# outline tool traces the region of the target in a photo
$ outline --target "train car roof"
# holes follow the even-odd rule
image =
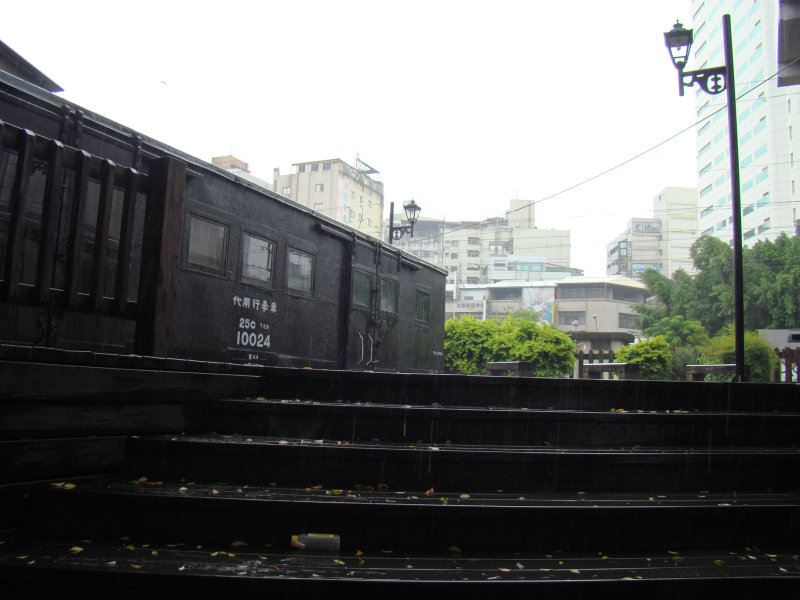
[[[446,274],[446,270],[440,267],[376,238],[314,211],[275,192],[253,183],[228,171],[125,126],[64,98],[51,93],[19,77],[0,68],[0,85],[11,87],[27,95],[26,101],[47,106],[55,114],[60,114],[65,106],[73,110],[78,109],[84,113],[84,122],[92,122],[118,142],[132,146],[131,141],[137,136],[141,139],[143,156],[151,159],[166,155],[172,156],[186,163],[188,172],[194,175],[202,175],[202,171],[212,172],[271,199],[308,214],[318,221],[323,232],[344,239],[355,240],[367,245],[380,244],[386,253],[398,256],[402,263],[418,268],[422,267]]]

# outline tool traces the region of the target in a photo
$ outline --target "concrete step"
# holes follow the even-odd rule
[[[797,555],[752,548],[726,548],[702,552],[663,548],[648,554],[510,553],[487,555],[449,553],[405,555],[396,552],[352,553],[277,552],[271,549],[224,545],[198,547],[190,542],[157,545],[134,539],[104,543],[77,539],[16,541],[0,539],[0,577],[5,591],[17,597],[85,598],[89,597],[148,598],[292,597],[297,598],[492,598],[581,598],[587,600],[649,598],[723,598],[735,600],[762,596],[777,599],[795,598],[800,584],[800,566]]]
[[[691,494],[658,494],[546,493],[521,495],[504,493],[443,493],[436,490],[397,490],[306,488],[210,485],[188,482],[168,482],[145,479],[130,481],[102,481],[71,486],[45,486],[29,497],[29,508],[33,531],[42,536],[97,540],[130,537],[164,543],[192,542],[206,544],[224,544],[240,539],[255,547],[289,551],[291,536],[306,532],[339,534],[343,552],[444,552],[455,546],[465,553],[481,554],[504,552],[602,552],[649,551],[660,548],[704,550],[722,547],[769,547],[772,552],[799,550],[800,524],[794,517],[800,507],[799,493],[718,494],[703,491]]]
[[[791,448],[711,448],[707,449],[627,447],[598,449],[531,446],[392,444],[380,441],[352,443],[346,440],[306,439],[224,435],[186,435],[140,436],[129,441],[125,473],[132,478],[144,476],[154,480],[213,482],[291,487],[318,485],[341,489],[364,485],[387,485],[392,489],[430,489],[457,492],[492,492],[497,490],[525,493],[545,491],[668,492],[710,490],[717,492],[790,491],[799,489],[795,474],[800,465],[800,450]]]
[[[205,430],[220,433],[280,437],[366,441],[376,438],[390,442],[441,444],[548,445],[552,447],[607,447],[634,446],[699,448],[744,446],[749,447],[800,446],[800,413],[715,413],[679,410],[659,411],[629,411],[615,407],[601,412],[589,410],[451,407],[391,404],[262,399],[258,400],[223,400],[207,403]]]

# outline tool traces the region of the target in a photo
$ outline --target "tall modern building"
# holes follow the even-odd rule
[[[669,187],[661,191],[653,200],[653,217],[635,217],[630,220],[626,229],[606,246],[607,275],[623,275],[631,278],[647,269],[653,269],[669,276],[680,268],[692,274],[693,266],[690,256],[690,247],[698,237],[697,218],[697,188]]]
[[[379,172],[359,159],[354,167],[340,159],[325,160],[299,163],[293,164],[293,172],[289,174],[281,174],[278,168],[274,169],[273,178],[274,191],[292,200],[372,236],[380,238],[383,230],[382,222],[384,202],[384,184],[370,176]]]
[[[780,13],[794,3],[765,0],[693,0],[693,27],[694,34],[693,57],[688,68],[692,70],[724,65],[722,15],[731,14],[737,101],[743,241],[748,247],[761,239],[774,239],[782,233],[793,235],[800,211],[800,87],[778,85],[779,57],[787,53],[779,47],[779,32],[783,24]],[[698,209],[700,234],[715,236],[727,242],[732,242],[728,123],[725,93],[711,96],[696,88],[697,119],[704,119],[698,127]],[[785,31],[780,37],[785,41],[787,37]],[[798,32],[794,31],[795,46]]]

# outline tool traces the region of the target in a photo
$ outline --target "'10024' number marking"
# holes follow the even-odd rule
[[[270,348],[270,335],[267,334],[243,331],[239,330],[237,333],[237,345],[248,347],[266,348]]]

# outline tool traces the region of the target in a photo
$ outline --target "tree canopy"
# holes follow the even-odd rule
[[[568,335],[527,315],[514,314],[502,320],[479,321],[473,317],[466,316],[458,320],[450,319],[445,324],[445,369],[452,373],[477,374],[486,373],[486,362],[507,361],[531,361],[533,375],[545,377],[563,376],[571,373],[574,365],[574,344]]]
[[[623,347],[616,352],[615,361],[619,363],[624,362],[635,365],[639,368],[637,378],[651,380],[670,379],[672,368],[672,356],[669,345],[662,335]]]
[[[697,274],[692,277],[683,270],[676,271],[670,278],[652,270],[643,273],[642,278],[652,295],[658,298],[658,305],[641,305],[637,307],[642,328],[646,331],[664,318],[681,316],[688,321],[697,321],[712,335],[724,334],[726,325],[733,321],[733,252],[729,245],[715,237],[703,236],[692,245],[690,252]],[[759,241],[751,248],[744,248],[743,254],[745,329],[770,328],[790,328],[800,326],[800,250],[800,234],[790,237],[783,234],[774,241]]]

